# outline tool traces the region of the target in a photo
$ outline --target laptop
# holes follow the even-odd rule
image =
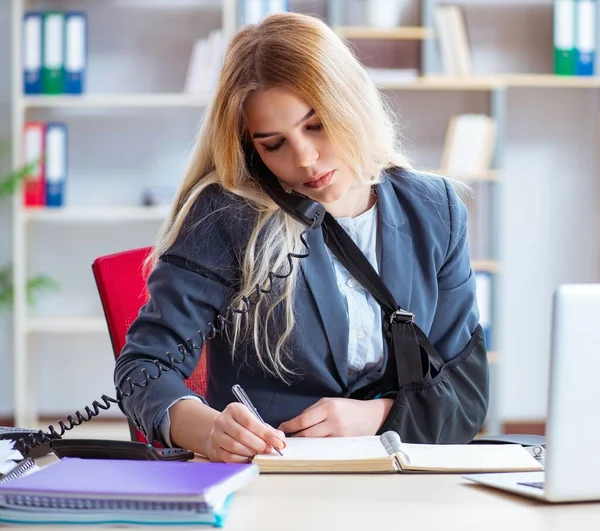
[[[463,477],[479,484],[517,494],[550,502],[568,502],[600,500],[600,425],[598,413],[600,402],[600,284],[566,284],[558,287],[553,296],[550,372],[546,433],[544,472],[515,473],[471,474]]]

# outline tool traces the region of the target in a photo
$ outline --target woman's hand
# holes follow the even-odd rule
[[[285,435],[272,427],[262,423],[251,413],[245,405],[238,403],[230,403],[214,420],[209,436],[209,446],[208,457],[211,461],[234,462],[238,463],[249,462],[256,454],[271,452],[273,447],[280,450],[285,448]]]
[[[278,429],[293,436],[312,437],[329,437],[375,435],[385,420],[393,403],[393,399],[378,399],[366,401],[343,398],[323,398],[305,410],[298,416],[281,424]]]

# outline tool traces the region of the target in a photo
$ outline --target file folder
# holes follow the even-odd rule
[[[23,199],[25,207],[37,207],[44,206],[46,202],[45,193],[45,165],[44,161],[45,143],[45,124],[41,122],[25,122],[23,132],[23,148],[22,153],[23,163],[27,165],[33,165],[32,169],[25,177],[23,187]]]
[[[242,0],[241,7],[241,14],[242,24],[258,24],[266,14],[268,0]]]
[[[590,76],[594,75],[597,43],[597,0],[578,0],[576,5],[577,9],[576,14],[575,61],[575,74],[582,76]]]
[[[46,203],[48,207],[60,207],[64,205],[65,184],[67,177],[67,128],[65,124],[59,123],[48,123],[46,126],[46,136],[45,140],[46,152]]]
[[[65,15],[65,60],[64,64],[65,74],[65,93],[70,94],[80,94],[85,92],[85,76],[87,65],[87,18],[84,12],[70,12]]]
[[[493,296],[493,274],[487,271],[476,271],[476,293],[477,303],[480,315],[479,322],[484,332],[487,349],[493,349],[492,340],[493,340],[492,333]]]
[[[562,75],[575,75],[575,19],[576,9],[575,0],[555,0],[554,7],[554,64],[555,74]]]
[[[64,14],[57,12],[46,12],[43,17],[43,51],[42,74],[42,86],[44,94],[60,94],[64,93]]]
[[[23,64],[23,90],[25,94],[38,94],[42,93],[42,13],[36,12],[31,12],[24,15],[23,26],[23,38],[22,42],[23,52],[22,58]]]
[[[267,10],[268,14],[288,12],[289,10],[289,0],[267,0]]]

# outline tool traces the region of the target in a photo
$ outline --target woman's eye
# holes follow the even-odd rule
[[[306,127],[310,130],[313,131],[319,131],[323,129],[323,127],[321,123],[315,123],[317,124],[312,124]]]
[[[274,151],[278,149],[283,145],[284,139],[279,140],[279,141],[272,145],[267,145],[263,144],[263,147],[266,152],[270,152]]]

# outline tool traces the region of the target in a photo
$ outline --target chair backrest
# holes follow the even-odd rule
[[[126,334],[148,297],[143,267],[144,262],[152,248],[144,247],[103,256],[96,258],[92,264],[92,268],[106,320],[115,359],[119,356],[125,344]],[[186,382],[187,387],[194,392],[205,395],[207,384],[206,357],[203,352],[196,370]],[[146,442],[145,437],[129,422],[132,440],[136,440]]]

